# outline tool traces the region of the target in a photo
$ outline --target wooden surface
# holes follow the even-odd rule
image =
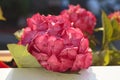
[[[120,80],[120,66],[109,66],[105,67],[101,66],[94,67],[96,66],[93,66],[88,69],[80,71],[80,74],[72,74],[60,73],[52,72],[45,70],[42,68],[8,68],[4,69],[6,68],[1,68],[0,71],[0,80]]]
[[[0,61],[3,61],[8,62],[12,60],[12,57],[9,51],[7,50],[0,50]]]

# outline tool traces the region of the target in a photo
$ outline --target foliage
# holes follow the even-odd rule
[[[120,40],[120,35],[119,37],[120,31],[120,25],[115,19],[111,20],[109,19],[105,13],[106,12],[102,12],[102,28],[96,29],[96,31],[103,31],[103,39],[102,46],[101,50],[94,52],[93,55],[94,59],[93,57],[93,65],[120,65],[120,51],[116,49],[114,45],[112,45],[112,42],[118,40]]]
[[[36,58],[32,56],[27,50],[27,46],[18,45],[16,44],[9,44],[7,45],[10,51],[12,56],[13,56],[15,61],[19,68],[20,67],[40,67],[40,65],[36,59],[34,59]]]
[[[0,6],[0,20],[4,20],[5,21],[6,20],[4,16],[3,18],[3,12]]]

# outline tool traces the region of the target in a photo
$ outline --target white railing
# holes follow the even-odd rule
[[[80,71],[80,74],[71,74],[63,73],[59,73],[48,71],[42,68],[8,68],[4,69],[6,68],[1,68],[0,71],[0,80],[120,80],[120,66],[93,66],[88,69]]]

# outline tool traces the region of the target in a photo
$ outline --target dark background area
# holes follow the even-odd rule
[[[96,27],[100,27],[101,25],[101,10],[103,10],[108,14],[115,11],[120,9],[120,0],[0,0],[0,5],[2,8],[4,15],[4,17],[8,20],[4,21],[0,21],[0,50],[7,49],[7,46],[5,46],[9,43],[17,43],[17,40],[13,34],[16,31],[20,29],[21,29],[26,26],[26,18],[29,17],[38,12],[41,14],[46,14],[44,15],[51,14],[57,15],[59,14],[61,10],[68,8],[69,3],[70,4],[74,4],[74,5],[78,4],[82,5],[80,6],[87,9],[94,13],[97,19],[97,23]],[[101,41],[101,37],[102,33],[100,32],[98,33],[94,33],[99,41]]]

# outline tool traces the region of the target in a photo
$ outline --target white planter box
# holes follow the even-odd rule
[[[5,68],[7,69],[3,68],[0,68],[0,80],[120,80],[120,66],[104,66],[106,67],[102,66],[93,66],[88,69],[80,71],[80,74],[72,74],[60,73],[52,72],[45,70],[41,68]]]

